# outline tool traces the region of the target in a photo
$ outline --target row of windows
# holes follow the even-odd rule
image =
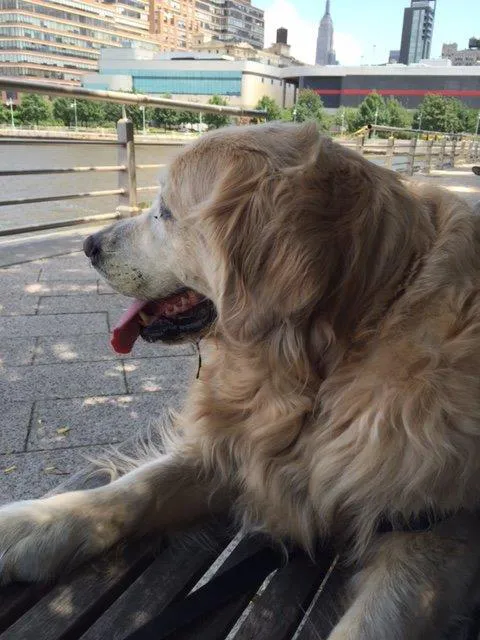
[[[172,78],[158,77],[153,78],[139,76],[134,78],[133,86],[135,90],[143,93],[154,94],[173,94],[196,95],[216,95],[237,96],[241,96],[241,79],[235,79],[213,78],[201,80],[193,78]]]
[[[52,66],[86,70],[91,71],[95,69],[96,65],[75,61],[75,63],[65,60],[61,60],[47,56],[27,54],[12,54],[0,53],[0,62],[9,63],[26,63],[40,65]]]
[[[0,39],[0,50],[7,50],[12,51],[19,50],[34,51],[39,53],[54,54],[74,58],[98,60],[98,54],[91,52],[79,51],[70,48],[66,49],[49,44],[48,45],[30,41],[12,40],[4,40]]]
[[[100,9],[99,5],[90,4],[69,0],[62,0],[61,5],[49,6],[45,4],[38,4],[26,2],[25,0],[0,0],[0,9],[7,9],[26,10],[47,15],[53,15],[57,17],[62,17],[59,15],[69,16],[64,19],[71,19],[72,15],[84,20],[96,20],[77,13],[62,11],[59,7],[68,7],[77,12],[85,12],[94,16],[98,16],[99,14],[107,20],[122,21],[122,15],[125,10],[122,6],[118,11],[105,10],[104,6]],[[123,20],[126,24],[127,28],[137,29],[139,26],[136,20]],[[148,16],[146,6],[142,16],[144,22],[148,22]]]
[[[7,36],[19,38],[28,38],[39,41],[61,44],[67,46],[73,46],[82,48],[101,49],[102,45],[89,39],[82,39],[70,37],[71,36],[57,34],[45,31],[40,31],[28,28],[20,27],[11,27],[5,26],[0,28],[0,38],[3,36]]]
[[[241,81],[242,75],[242,71],[226,71],[188,70],[142,69],[113,69],[103,68],[102,73],[106,75],[130,75],[135,78],[139,77],[146,78],[163,78],[177,80],[182,79],[191,80],[189,79],[200,80],[230,80]]]
[[[43,78],[68,81],[79,81],[79,74],[76,74],[72,71],[57,71],[49,69],[37,69],[29,67],[0,67],[0,74],[4,76],[23,76]]]
[[[118,16],[114,15],[106,15],[104,20],[94,17],[87,16],[43,5],[39,5],[27,2],[23,0],[1,0],[0,8],[7,9],[16,9],[40,15],[46,15],[61,20],[66,20],[73,23],[106,28],[112,28],[112,20],[118,23]],[[138,32],[138,25],[121,25],[121,29],[127,31],[131,29]],[[92,6],[90,6],[88,11],[92,12]],[[19,6],[8,6],[13,3]],[[62,1],[63,4],[69,4]]]
[[[119,35],[105,31],[99,31],[74,24],[67,24],[53,20],[47,20],[28,15],[18,14],[0,14],[0,25],[5,23],[18,24],[27,24],[57,31],[61,31],[72,34],[100,41],[105,47],[105,44],[112,44],[120,46],[127,46],[131,43],[137,44],[145,48],[156,49],[155,45],[144,40],[135,36],[131,37],[127,34]],[[111,31],[112,25],[106,22],[100,25]],[[0,27],[2,33],[4,29]]]

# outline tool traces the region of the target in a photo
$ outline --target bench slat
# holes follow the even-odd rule
[[[254,587],[251,591],[225,604],[212,614],[204,616],[202,620],[189,626],[183,631],[176,632],[174,640],[223,640],[244,610],[256,591]],[[243,538],[220,566],[212,574],[211,578],[220,575],[248,557],[254,554],[270,542],[268,538],[260,533]]]
[[[6,631],[0,636],[0,640],[57,640],[64,637],[74,637],[80,635],[104,609],[110,605],[115,599],[154,559],[151,545],[145,544],[125,548],[117,547],[107,555],[65,577]]]
[[[82,640],[122,640],[160,613],[173,599],[184,596],[212,563],[228,542],[220,526],[212,536],[212,526],[203,535],[209,537],[207,545],[204,541],[193,546],[192,542],[185,542],[182,546],[180,541],[166,548],[134,583],[130,585],[100,618],[81,636]]]
[[[295,640],[317,640],[320,638],[327,638],[338,621],[341,614],[344,609],[344,596],[347,583],[352,574],[352,568],[342,566],[341,560],[335,564],[331,572],[321,584],[318,590],[313,597],[312,601],[303,619],[299,625],[299,632],[294,636]]]
[[[278,570],[268,583],[263,591],[254,598],[246,616],[232,636],[232,640],[287,640],[291,637],[309,605],[314,594],[329,568],[335,554],[331,551],[326,551],[317,558],[316,564],[312,562],[306,554],[300,552],[292,558],[290,562]]]

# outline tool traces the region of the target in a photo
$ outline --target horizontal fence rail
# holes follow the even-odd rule
[[[11,90],[54,96],[67,96],[73,98],[87,98],[93,100],[110,102],[124,105],[153,106],[185,111],[213,113],[242,117],[265,118],[266,114],[264,110],[251,109],[222,105],[215,105],[204,103],[197,103],[181,100],[177,100],[142,94],[100,90],[92,90],[79,87],[66,86],[53,83],[29,81],[0,76],[0,89]]]
[[[24,176],[58,174],[83,173],[92,172],[107,172],[126,171],[127,167],[124,165],[120,165],[116,166],[107,166],[85,167],[60,168],[50,169],[39,169],[17,170],[0,170],[0,177],[15,176]]]
[[[126,189],[112,189],[110,190],[93,191],[73,194],[67,194],[54,196],[50,196],[19,198],[12,199],[1,201],[0,199],[0,206],[27,204],[65,200],[79,199],[89,197],[101,197],[119,195],[126,195]]]
[[[14,198],[0,200],[0,207],[13,206],[88,198],[118,196],[118,209],[113,213],[105,213],[0,230],[0,236],[51,229],[95,222],[101,222],[135,215],[146,205],[138,202],[138,194],[157,191],[158,184],[137,187],[137,172],[144,170],[160,170],[167,166],[163,163],[135,163],[135,145],[133,123],[124,117],[117,124],[117,141],[96,140],[94,144],[116,144],[118,151],[117,164],[101,166],[80,166],[45,169],[12,169],[0,170],[0,178],[50,175],[117,172],[118,178],[118,188],[105,190],[92,190],[60,195]],[[401,129],[372,125],[360,130],[356,138],[340,140],[345,146],[354,149],[367,158],[390,169],[411,175],[418,170],[428,174],[433,169],[453,167],[460,162],[477,162],[480,157],[479,137],[465,134],[445,134],[436,132]],[[118,92],[98,91],[0,77],[0,88],[38,93],[52,96],[59,95],[126,104],[150,105],[167,108],[261,118],[266,114],[262,111],[216,105],[201,104],[143,95]],[[395,139],[392,134],[408,134],[409,139]],[[378,138],[378,134],[391,137]],[[65,144],[62,140],[56,144]]]

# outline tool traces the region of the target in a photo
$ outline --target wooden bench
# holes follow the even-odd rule
[[[314,563],[303,552],[294,552],[289,562],[284,562],[266,578],[239,595],[220,594],[219,604],[189,623],[189,612],[182,614],[185,609],[185,597],[201,599],[206,584],[212,585],[212,580],[247,558],[269,548],[268,538],[259,534],[240,538],[226,522],[218,521],[204,526],[189,534],[182,534],[169,542],[155,538],[117,546],[103,557],[82,567],[50,586],[12,585],[0,591],[0,640],[123,640],[163,612],[163,622],[156,622],[156,632],[147,637],[158,639],[190,640],[317,640],[326,638],[338,619],[342,590],[349,576],[348,572],[328,546],[321,547]],[[480,627],[480,615],[478,611],[471,618],[442,636],[442,640],[478,640]],[[64,484],[62,490],[99,486],[106,478],[90,478],[83,472]],[[171,632],[167,634],[173,614],[174,623]],[[182,626],[178,628],[179,610]]]

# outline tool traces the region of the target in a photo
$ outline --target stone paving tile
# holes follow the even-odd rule
[[[114,289],[104,280],[101,277],[98,281],[98,293],[104,295],[102,294],[107,294],[116,293]]]
[[[83,446],[108,442],[121,442],[148,428],[155,428],[156,424],[162,421],[169,408],[179,409],[184,401],[184,394],[180,392],[148,393],[134,396],[130,395],[92,397],[62,400],[45,400],[36,403],[27,450],[64,448],[74,446]]]
[[[98,274],[90,264],[86,257],[82,255],[73,257],[69,256],[50,259],[43,267],[38,281],[48,281],[52,280],[59,281],[94,281],[98,280]]]
[[[0,316],[9,316],[32,315],[36,313],[37,311],[40,299],[38,296],[28,295],[20,294],[22,295],[14,295],[8,296],[2,295],[2,299],[0,301]]]
[[[40,497],[66,480],[69,476],[87,466],[88,462],[84,456],[95,457],[102,453],[106,447],[99,446],[93,447],[77,448],[51,451],[31,452],[16,454],[0,455],[0,504],[22,499],[28,499]]]
[[[12,339],[2,340],[0,344],[0,365],[10,365],[14,366],[19,365],[27,365],[32,363],[35,352],[36,338],[16,338]]]
[[[32,402],[14,402],[8,399],[8,397],[3,397],[2,402],[2,408],[0,414],[0,453],[7,453],[23,451],[25,447],[32,408]]]
[[[24,293],[27,294],[36,295],[44,297],[51,296],[64,296],[95,295],[97,292],[97,282],[81,282],[54,280],[50,280],[45,282],[36,282],[28,284],[24,287]]]
[[[136,393],[162,391],[169,390],[184,391],[195,377],[198,366],[198,361],[196,357],[190,357],[180,356],[175,358],[136,359],[125,362],[125,368],[128,390],[131,393]]]
[[[41,274],[42,266],[37,263],[24,263],[26,264],[16,265],[9,267],[4,267],[0,268],[0,276],[4,285],[13,284],[18,284],[29,281],[36,282]]]
[[[34,364],[42,364],[60,362],[90,361],[111,360],[118,361],[123,360],[128,361],[134,358],[171,357],[179,355],[195,355],[194,346],[190,344],[178,345],[165,345],[148,343],[141,339],[137,340],[130,355],[120,357],[113,349],[110,344],[110,333],[96,334],[71,336],[44,337],[39,338],[35,351]]]
[[[101,295],[93,294],[88,296],[82,295],[71,295],[66,298],[62,295],[56,296],[41,297],[38,309],[38,314],[74,313],[95,312],[106,312],[112,310],[119,315],[125,311],[129,305],[129,300],[119,294]]]
[[[20,337],[59,336],[108,332],[106,313],[85,313],[83,314],[66,314],[35,316],[0,317],[0,339],[4,339]]]
[[[88,363],[81,363],[37,365],[26,367],[3,367],[0,371],[0,397],[16,400],[55,398],[66,398],[83,397],[93,395],[114,395],[127,393],[121,363],[108,362]]]

